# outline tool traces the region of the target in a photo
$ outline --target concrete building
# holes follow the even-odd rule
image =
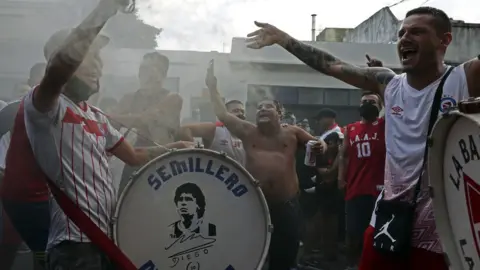
[[[204,78],[208,61],[215,59],[216,74],[219,80],[219,86],[226,99],[237,99],[247,102],[249,119],[253,119],[257,101],[264,96],[270,96],[279,100],[295,113],[298,119],[313,116],[321,107],[328,106],[338,110],[340,123],[344,124],[358,119],[357,108],[361,92],[340,81],[323,75],[307,66],[278,46],[274,46],[258,50],[246,49],[243,38],[233,38],[231,53],[180,51],[160,51],[169,58],[171,63],[166,86],[169,90],[178,92],[184,97],[184,108],[181,115],[185,118],[199,118],[204,121],[214,119],[204,85]],[[317,41],[308,43],[327,51],[346,61],[359,66],[365,66],[365,53],[380,59],[386,66],[398,71],[400,67],[396,52],[396,45],[392,44],[398,28],[399,22],[388,8],[383,8],[354,29],[341,29],[327,28],[317,37]],[[112,20],[108,25],[118,31],[112,36],[112,43],[103,54],[105,65],[102,87],[105,95],[112,96],[118,99],[124,94],[138,89],[138,67],[143,55],[153,50],[153,38],[160,30],[141,26],[146,31],[123,31],[127,25],[123,21],[116,23]],[[47,37],[45,33],[37,37],[31,28],[32,22],[23,29],[36,38],[36,43],[26,39],[24,34],[8,38],[0,31],[0,55],[4,61],[0,64],[0,81],[5,77],[17,79],[25,77],[29,67],[35,62],[44,60],[41,50]],[[461,41],[455,41],[450,47],[447,54],[447,62],[460,63],[475,56],[479,50],[476,34],[479,28],[474,24],[455,22],[454,36]],[[143,32],[146,40],[137,44],[127,44],[133,40],[129,36]],[[68,22],[72,26],[84,17],[85,12]],[[48,19],[42,27],[51,32],[56,28],[48,24]],[[40,5],[35,6],[48,12],[56,4],[50,4],[49,9]],[[9,23],[4,18],[0,14],[0,22]],[[19,51],[18,44],[24,49]],[[66,5],[65,10],[71,9]]]

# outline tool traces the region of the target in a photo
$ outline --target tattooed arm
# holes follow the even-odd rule
[[[266,23],[254,22],[259,29],[247,35],[247,47],[254,49],[259,49],[266,46],[270,46],[274,44],[278,44],[309,66],[327,75],[332,76],[346,83],[365,90],[373,91],[383,96],[383,92],[385,87],[395,74],[391,69],[380,67],[368,67],[362,68],[344,62],[332,55],[326,52],[301,42],[293,38],[284,32],[272,25]]]
[[[147,147],[141,147],[133,148],[127,141],[122,141],[119,145],[112,150],[111,153],[121,160],[127,164],[131,166],[140,166],[145,164],[151,160],[167,152],[171,149],[193,148],[195,144],[192,142],[188,142],[180,141],[167,144],[163,146]]]
[[[383,97],[383,92],[386,86],[395,75],[393,71],[387,68],[381,67],[360,67],[346,63],[327,52],[301,42],[293,38],[289,37],[281,45],[300,60],[312,68],[325,74],[336,78],[346,83],[364,90],[372,91],[379,94]]]

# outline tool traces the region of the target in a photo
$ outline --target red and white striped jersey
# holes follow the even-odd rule
[[[33,104],[34,89],[26,96],[24,105],[27,134],[36,160],[46,175],[58,185],[74,203],[81,208],[84,212],[102,231],[111,236],[111,223],[117,197],[108,163],[107,151],[111,150],[123,141],[122,135],[112,127],[107,118],[99,109],[90,106],[83,102],[79,106],[63,95],[61,95],[55,108],[45,114],[37,111]],[[64,213],[55,200],[51,199],[50,209],[51,223],[47,248],[48,249],[65,240],[80,242],[86,242],[90,241]]]

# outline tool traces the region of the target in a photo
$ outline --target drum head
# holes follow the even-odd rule
[[[266,202],[262,192],[249,173],[233,160],[217,152],[201,149],[189,149],[175,151],[159,157],[142,168],[134,175],[122,194],[117,208],[114,235],[115,240],[119,246],[139,269],[171,269],[206,270],[261,269],[266,256],[270,240],[270,219]]]
[[[433,202],[436,225],[442,244],[447,255],[452,269],[459,270],[477,269],[480,264],[480,132],[480,115],[467,115],[457,112],[453,112],[448,116],[444,117],[438,121],[434,128],[432,135],[433,143],[429,153],[428,166],[429,181],[433,189]]]

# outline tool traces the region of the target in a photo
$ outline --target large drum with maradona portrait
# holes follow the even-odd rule
[[[244,270],[261,269],[267,254],[272,229],[267,204],[258,184],[247,171],[236,162],[223,154],[203,149],[185,149],[170,152],[153,160],[134,174],[120,197],[115,216],[114,237],[117,244],[139,269],[224,270]]]
[[[428,161],[428,172],[431,189],[431,194],[433,198],[434,213],[437,229],[449,263],[452,270],[469,270],[480,269],[480,99],[471,99],[459,103],[458,110],[452,110],[444,114],[435,125],[430,138],[430,147]]]

